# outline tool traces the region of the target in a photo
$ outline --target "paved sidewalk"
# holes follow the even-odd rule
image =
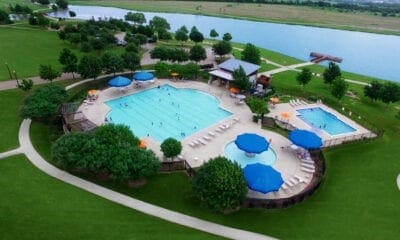
[[[0,153],[0,159],[9,157],[15,155],[23,153],[21,149],[22,148],[18,148],[8,151]]]
[[[165,220],[171,222],[209,233],[232,239],[255,240],[273,240],[274,238],[251,232],[224,226],[179,213],[135,199],[123,194],[111,190],[74,176],[53,166],[43,159],[36,151],[31,143],[29,133],[31,120],[24,120],[20,128],[19,137],[19,141],[21,145],[21,149],[26,155],[29,160],[38,168],[47,174],[60,180],[99,196],[130,208]]]

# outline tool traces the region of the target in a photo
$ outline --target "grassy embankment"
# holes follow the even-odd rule
[[[188,1],[155,1],[117,0],[113,1],[103,0],[70,0],[70,4],[81,5],[87,5],[110,6],[143,11],[160,12],[175,12],[236,18],[263,21],[292,24],[296,24],[347,30],[371,32],[400,35],[400,18],[375,16],[370,13],[341,13],[337,11],[318,9],[310,7],[262,4],[240,3],[218,2]]]
[[[0,205],[0,225],[1,239],[56,239],[147,239],[199,239],[222,239],[215,236],[190,229],[155,218],[119,205],[62,182],[47,175],[36,168],[21,155],[0,160],[0,189],[1,194]]]

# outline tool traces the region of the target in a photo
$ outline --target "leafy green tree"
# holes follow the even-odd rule
[[[223,40],[225,41],[229,41],[232,40],[232,35],[229,33],[225,33],[223,36]]]
[[[304,67],[300,73],[299,72],[296,78],[297,82],[304,88],[306,84],[307,85],[310,82],[312,78],[312,74],[310,70],[311,69],[305,68]]]
[[[219,36],[218,32],[214,29],[213,28],[210,32],[209,36],[214,39],[215,38]]]
[[[133,52],[126,52],[122,54],[123,61],[124,63],[124,67],[129,69],[133,72],[136,68],[140,67],[140,57],[137,53]]]
[[[264,99],[257,97],[248,97],[246,100],[247,105],[248,105],[252,112],[258,115],[258,118],[263,119],[264,114],[265,114],[269,113],[269,111],[267,103]]]
[[[184,31],[187,35],[189,32],[189,31],[185,25],[181,26],[178,30]]]
[[[196,44],[190,50],[189,55],[189,59],[193,61],[198,62],[207,58],[206,51],[203,46]]]
[[[168,47],[162,45],[160,46],[156,46],[152,51],[151,49],[150,55],[152,59],[168,60],[170,57],[169,58],[170,52]]]
[[[169,30],[170,29],[170,25],[166,19],[158,16],[154,16],[152,20],[151,19],[149,24],[150,26],[151,27],[157,31],[159,31],[161,29],[165,30]]]
[[[184,62],[189,60],[189,55],[184,49],[176,48],[174,49],[170,49],[169,60],[171,60],[173,62]]]
[[[176,31],[175,34],[175,38],[177,41],[181,41],[182,43],[187,41],[189,37],[188,37],[187,33],[180,29]]]
[[[237,87],[239,89],[244,91],[248,91],[251,87],[251,83],[244,70],[242,66],[238,67],[240,68],[234,70],[232,73],[232,75],[233,81],[231,82],[233,86]]]
[[[241,60],[249,62],[255,64],[259,65],[261,62],[261,58],[259,49],[254,45],[250,43],[247,43],[245,46],[244,50],[242,51],[242,55]]]
[[[340,77],[337,77],[332,83],[331,94],[335,97],[340,100],[346,93],[348,88],[348,85],[344,79]]]
[[[50,82],[51,82],[58,77],[62,76],[61,75],[60,72],[56,70],[50,65],[40,65],[39,70],[39,74],[40,78],[41,78]]]
[[[341,77],[341,71],[338,65],[332,62],[330,62],[327,69],[326,68],[323,74],[324,82],[328,84],[332,84],[333,82],[336,78]]]
[[[125,15],[125,20],[134,22],[135,25],[141,25],[145,23],[146,23],[146,19],[144,14],[142,13],[137,13],[129,12],[127,13],[129,14]]]
[[[138,53],[139,51],[138,47],[137,45],[133,43],[130,43],[125,46],[125,51],[127,52],[131,52]]]
[[[202,42],[204,39],[204,37],[202,33],[198,31],[196,27],[193,27],[191,30],[190,34],[189,35],[190,40],[191,40],[196,43]]]
[[[157,33],[158,39],[163,40],[171,40],[172,38],[171,32],[170,34],[167,30],[163,29],[159,29],[158,31],[157,29]]]
[[[98,57],[94,55],[86,55],[82,57],[78,66],[78,73],[80,73],[83,78],[93,78],[94,80],[101,74],[102,68],[102,63],[99,57]]]
[[[147,43],[148,41],[148,37],[146,35],[139,33],[138,33],[134,35],[135,39],[137,39],[139,44],[142,45]]]
[[[76,13],[73,11],[68,11],[69,16],[72,17],[76,17]]]
[[[7,12],[2,10],[1,8],[0,10],[0,24],[9,24],[13,22],[9,19],[9,16]]]
[[[374,80],[375,81],[372,81],[370,85],[366,85],[364,88],[364,94],[367,98],[368,97],[374,101],[380,99],[381,91],[382,93],[383,84],[378,81]]]
[[[87,42],[83,42],[81,45],[81,46],[80,50],[85,53],[88,53],[92,51],[92,49],[91,45]]]
[[[155,74],[157,78],[166,78],[170,77],[170,72],[169,65],[166,63],[162,61],[158,61],[155,65],[154,67],[155,71]]]
[[[166,158],[171,158],[172,162],[174,158],[174,157],[178,156],[181,152],[182,150],[182,146],[181,142],[173,138],[166,138],[162,143],[160,147],[161,147],[161,150]]]
[[[48,84],[38,88],[30,95],[25,99],[20,111],[21,117],[25,119],[30,118],[34,120],[47,121],[55,116],[59,114],[59,110],[61,103],[67,99],[67,94],[64,88],[56,84]]]
[[[120,72],[123,71],[124,67],[124,63],[123,60],[121,56],[116,54],[117,53],[110,52],[106,52],[101,55],[102,66],[106,73],[113,73],[115,77],[116,72]]]
[[[68,1],[64,0],[56,0],[56,3],[59,8],[64,9],[68,9]]]
[[[92,49],[99,51],[103,50],[106,46],[106,44],[104,40],[100,38],[92,38],[92,40],[91,38],[89,42],[90,44]]]
[[[224,212],[236,209],[240,206],[241,202],[245,199],[247,191],[247,187],[241,167],[236,163],[230,161],[223,157],[216,157],[218,158],[211,159],[206,163],[202,165],[193,180],[192,186],[194,194],[212,210],[218,212]]]
[[[232,47],[230,43],[231,42],[225,41],[220,41],[220,42],[213,44],[212,48],[214,53],[217,55],[223,56],[230,53],[232,51]]]
[[[31,90],[34,84],[32,80],[30,79],[22,79],[21,83],[20,83],[17,85],[19,89],[24,90],[22,91],[27,92]]]
[[[396,102],[400,100],[400,88],[398,84],[391,82],[386,82],[382,87],[380,95],[380,99],[385,103],[388,105],[391,103],[392,103]]]
[[[75,79],[74,72],[76,72],[78,68],[78,59],[76,56],[70,49],[64,48],[61,52],[58,60],[63,66],[63,72],[69,73],[68,72],[72,73],[73,79]]]
[[[190,79],[196,80],[198,77],[200,73],[200,68],[198,64],[191,62],[183,66],[183,67],[180,72],[180,75],[185,78]]]

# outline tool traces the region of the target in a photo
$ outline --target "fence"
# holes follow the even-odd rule
[[[359,141],[363,140],[377,137],[377,134],[376,134],[372,132],[367,132],[369,133],[364,133],[358,134],[342,137],[331,139],[323,141],[323,147],[330,147],[340,145],[346,142],[355,141]]]
[[[318,151],[311,152],[311,157],[314,161],[316,170],[310,183],[304,190],[297,194],[293,196],[288,198],[272,199],[262,199],[248,198],[244,201],[242,205],[243,207],[254,208],[286,208],[292,205],[299,203],[303,201],[313,194],[318,188],[322,182],[323,178],[325,174],[326,167],[325,166],[325,159],[322,151],[318,150]]]
[[[183,170],[186,171],[189,177],[192,178],[194,177],[196,173],[195,171],[186,160],[178,160],[180,161],[162,162],[160,170],[160,172],[164,172],[181,171]]]

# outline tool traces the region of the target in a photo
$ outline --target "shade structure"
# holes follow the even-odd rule
[[[276,97],[271,97],[270,100],[272,103],[279,103],[280,101],[280,99]]]
[[[322,144],[322,141],[320,137],[314,133],[306,130],[304,130],[297,129],[292,131],[289,134],[289,139],[296,145],[304,148],[309,150],[313,150],[321,148]]]
[[[176,77],[179,76],[179,73],[173,72],[171,74],[172,77]]]
[[[283,180],[280,172],[279,172],[270,166],[258,163],[250,164],[246,166],[243,170],[244,176],[247,183],[248,187],[252,190],[266,194],[267,193],[279,190],[283,183]]]
[[[240,90],[239,89],[235,87],[231,87],[230,90],[230,92],[235,94],[239,93]]]
[[[246,133],[244,134],[238,135],[235,141],[235,143],[239,149],[243,150],[247,153],[254,153],[258,154],[267,150],[269,146],[269,142],[263,137],[259,135],[252,133]]]
[[[137,72],[133,74],[133,79],[135,79],[137,81],[148,81],[153,79],[154,77],[155,76],[151,73],[144,71],[139,71],[141,72]]]
[[[146,148],[147,146],[147,142],[143,139],[141,139],[139,143],[139,147],[142,148]]]
[[[98,95],[98,90],[95,90],[93,89],[88,91],[88,95],[93,96]]]
[[[123,87],[127,86],[131,84],[131,80],[125,77],[119,76],[116,77],[108,81],[108,85],[112,87]]]
[[[284,112],[280,113],[280,116],[285,119],[289,119],[291,116],[292,115],[288,112]]]

